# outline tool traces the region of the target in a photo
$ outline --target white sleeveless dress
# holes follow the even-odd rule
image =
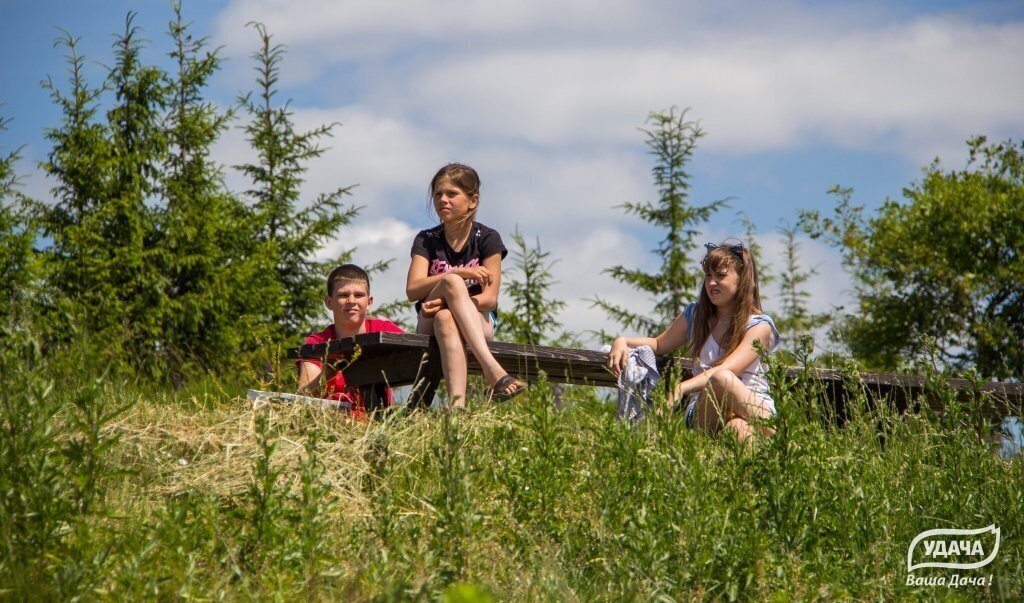
[[[737,376],[760,400],[772,415],[776,414],[776,407],[769,390],[766,368],[761,361],[761,357],[757,358],[741,372]],[[691,373],[696,376],[710,369],[718,358],[723,354],[723,350],[710,334],[699,353],[699,362],[695,364]],[[752,316],[744,328],[744,332],[757,324],[766,323],[770,325],[772,332],[769,353],[774,352],[779,346],[780,336],[771,317],[765,314],[760,314]],[[688,426],[692,426],[692,418],[697,400],[700,392],[691,395],[689,404],[686,409],[686,422]]]

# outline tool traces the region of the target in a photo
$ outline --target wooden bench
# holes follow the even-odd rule
[[[383,333],[377,332],[332,341],[327,344],[307,344],[289,351],[289,358],[307,358],[325,361],[325,366],[344,371],[346,383],[363,389],[365,400],[378,400],[381,385],[392,386],[413,385],[408,404],[412,408],[430,405],[441,376],[439,349],[435,339],[428,335]],[[550,382],[616,388],[617,378],[606,368],[607,354],[599,351],[490,342],[489,349],[501,365],[512,375],[527,382],[535,380],[542,371]],[[861,372],[859,376],[861,384],[873,399],[892,399],[904,411],[929,384],[920,376]],[[979,390],[993,394],[990,407],[985,409],[986,415],[995,418],[1019,416],[1024,393],[1024,383],[987,382]],[[827,369],[807,369],[812,380],[820,384],[841,418],[845,414],[846,382],[842,371]],[[963,395],[973,392],[976,384],[965,379],[946,379],[945,386]],[[690,360],[659,358],[659,366],[663,371],[671,363],[678,363],[684,373],[689,373]],[[468,368],[471,374],[481,374],[480,366],[467,349]],[[789,376],[794,378],[805,370],[799,367],[786,368]]]
[[[413,385],[408,404],[413,408],[428,406],[442,377],[439,349],[434,336],[377,332],[359,335],[355,337],[332,340],[329,344],[308,344],[289,351],[288,357],[326,360],[325,365],[344,372],[346,384],[362,388],[364,400],[374,399],[378,394],[374,387],[383,384],[392,387]],[[616,387],[616,378],[604,367],[608,355],[596,351],[490,342],[489,347],[496,359],[510,374],[524,381],[534,381],[542,370],[550,382],[611,387]],[[471,374],[482,374],[481,367],[467,349],[468,368]]]

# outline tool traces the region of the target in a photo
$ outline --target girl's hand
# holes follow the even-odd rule
[[[454,271],[465,280],[475,280],[485,286],[490,284],[492,280],[491,272],[485,266],[474,266],[472,267],[463,267],[454,269]]]
[[[619,337],[614,340],[609,353],[608,367],[616,377],[620,375],[627,365],[629,354],[628,346],[624,337]]]
[[[673,387],[666,393],[665,406],[669,409],[673,409],[682,398],[683,400],[686,396],[682,391],[684,387],[684,383],[680,383]]]
[[[435,299],[424,301],[421,305],[421,316],[424,318],[434,318],[440,310],[444,309],[447,306],[442,298]]]

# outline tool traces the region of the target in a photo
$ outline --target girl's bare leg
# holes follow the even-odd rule
[[[461,333],[450,310],[442,309],[432,318],[421,318],[417,328],[417,332],[427,334],[433,334],[437,339],[441,353],[442,369],[446,383],[450,405],[459,408],[464,408],[467,388],[467,380],[468,369],[466,353]],[[487,324],[482,325],[485,336],[489,341],[491,335],[491,324],[478,313],[478,320]]]
[[[714,433],[723,428],[735,432],[740,441],[744,441],[754,433],[753,428],[750,424],[751,419],[768,419],[772,414],[772,410],[730,370],[719,370],[711,375],[708,386],[697,399],[693,420],[694,427]],[[762,435],[769,436],[774,434],[774,429],[760,426],[758,430]]]
[[[488,385],[492,386],[507,373],[494,358],[487,346],[487,338],[481,316],[469,295],[465,282],[461,277],[448,273],[427,296],[427,300],[443,299],[454,320],[462,339],[469,348],[480,365]]]
[[[724,429],[734,433],[738,441],[742,443],[746,441],[755,434],[754,428],[746,420],[736,416],[726,422]]]

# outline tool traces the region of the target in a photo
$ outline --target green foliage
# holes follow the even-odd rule
[[[692,254],[698,247],[696,228],[727,203],[723,199],[704,205],[694,205],[689,201],[690,174],[685,170],[696,148],[697,142],[704,134],[698,123],[686,120],[686,111],[679,111],[674,107],[665,112],[649,114],[648,121],[654,128],[645,130],[649,151],[656,159],[652,172],[659,195],[659,202],[627,203],[622,205],[627,213],[636,215],[646,222],[668,231],[654,251],[662,261],[659,271],[652,274],[618,265],[604,271],[634,290],[647,293],[656,298],[652,316],[645,316],[626,308],[621,308],[598,298],[593,303],[629,330],[654,334],[683,310],[686,304],[693,300],[699,287],[700,276],[694,266],[699,258]]]
[[[0,505],[0,532],[3,553],[0,557],[0,597],[6,591],[22,594],[15,599],[68,599],[104,575],[107,547],[96,544],[97,525],[108,517],[107,496],[114,479],[126,476],[125,468],[114,466],[109,453],[119,444],[119,435],[110,428],[127,407],[103,388],[102,381],[80,383],[70,371],[72,362],[56,366],[43,355],[38,341],[23,329],[12,330],[0,326],[0,392]],[[75,347],[79,358],[85,347]],[[58,385],[53,376],[64,374]]]
[[[21,314],[31,298],[32,271],[35,257],[33,242],[37,234],[30,203],[16,192],[17,178],[14,167],[20,156],[16,150],[0,157],[0,326],[25,322]],[[0,117],[0,132],[4,131],[9,120]]]
[[[281,548],[286,536],[282,529],[286,513],[284,488],[281,484],[282,469],[275,465],[273,458],[277,445],[277,438],[272,424],[266,413],[258,413],[255,418],[255,433],[257,444],[257,454],[253,460],[252,473],[247,492],[248,505],[241,507],[240,518],[243,522],[239,560],[241,568],[248,575],[259,575],[263,573],[273,554]]]
[[[14,180],[10,170],[14,154],[0,164],[3,199],[0,227],[5,280],[2,311],[6,320],[12,315],[12,295],[28,299],[37,324],[45,327],[46,348],[56,351],[68,345],[71,324],[106,344],[97,351],[117,365],[124,359],[150,376],[178,380],[208,368],[237,371],[245,360],[238,352],[254,349],[259,341],[292,338],[320,313],[323,281],[330,265],[313,257],[357,211],[339,205],[347,187],[322,196],[305,209],[298,209],[306,162],[323,154],[316,142],[334,128],[329,125],[304,134],[293,131],[290,110],[273,104],[283,52],[260,25],[259,102],[240,100],[253,121],[246,128],[258,162],[239,168],[253,180],[253,188],[243,197],[225,188],[223,168],[210,154],[234,118],[234,109],[223,110],[203,98],[207,87],[222,64],[217,51],[207,49],[208,40],[193,35],[178,3],[169,27],[171,71],[145,64],[143,42],[131,12],[114,44],[114,61],[100,86],[86,81],[86,58],[77,53],[78,40],[66,32],[55,44],[66,49],[69,79],[63,88],[49,79],[45,84],[62,114],[61,125],[46,131],[52,147],[43,168],[55,183],[53,203],[7,203]],[[36,262],[30,248],[39,233],[47,243]]]
[[[284,327],[286,333],[309,331],[322,306],[324,278],[334,264],[346,262],[349,252],[328,261],[316,261],[313,255],[330,240],[339,227],[351,221],[359,211],[355,207],[344,208],[340,200],[351,192],[351,186],[321,194],[304,208],[299,208],[306,163],[321,156],[325,150],[317,142],[330,135],[337,124],[325,125],[306,132],[297,132],[292,122],[292,113],[287,102],[279,105],[275,101],[284,47],[272,44],[272,37],[262,24],[255,23],[261,42],[260,50],[253,54],[258,75],[256,96],[249,92],[238,100],[251,119],[244,128],[250,144],[257,154],[257,163],[236,166],[251,180],[253,188],[245,192],[253,201],[252,219],[256,230],[253,253],[271,257],[277,279],[284,290],[284,297],[269,318]]]
[[[859,313],[846,318],[840,333],[854,355],[876,368],[893,368],[919,357],[933,340],[944,363],[957,368],[975,367],[982,375],[1018,379],[1024,376],[1024,275],[1024,143],[988,144],[983,137],[970,140],[967,166],[962,170],[944,171],[937,161],[926,169],[922,181],[904,190],[905,203],[886,201],[875,216],[865,222],[862,207],[851,205],[849,189],[832,189],[839,198],[833,217],[823,218],[816,212],[803,212],[802,227],[813,236],[821,236],[842,251],[845,264],[855,278]]]
[[[438,591],[464,579],[469,563],[468,549],[476,526],[480,518],[473,501],[473,469],[467,453],[468,433],[463,423],[449,411],[444,411],[441,418],[439,436],[431,448],[437,478],[434,491],[429,494],[426,502],[430,509],[427,531],[430,555],[426,562],[431,569],[433,583],[429,586]]]
[[[930,401],[944,406],[942,413],[898,414],[890,404],[868,403],[852,372],[843,428],[821,418],[830,403],[808,373],[791,376],[773,365],[770,375],[779,410],[776,436],[744,449],[728,437],[711,437],[686,428],[681,414],[653,415],[637,428],[622,423],[592,389],[569,389],[558,408],[551,388],[540,382],[510,407],[472,403],[473,413],[397,414],[372,424],[349,422],[330,411],[275,405],[252,408],[230,393],[197,396],[206,386],[170,391],[104,385],[81,399],[108,410],[136,403],[116,418],[82,430],[63,412],[79,394],[78,383],[50,386],[62,367],[46,365],[27,337],[14,335],[15,345],[0,349],[0,384],[4,389],[0,445],[0,587],[7,598],[412,600],[489,600],[876,600],[975,595],[1018,601],[1024,593],[1024,554],[1012,538],[1024,530],[1021,458],[1003,459],[994,454],[988,426],[975,420],[982,397],[963,401],[941,386],[943,376],[924,366]],[[994,584],[982,590],[935,591],[905,586],[907,546],[920,531],[940,527],[973,527],[998,524],[1005,540],[991,568]],[[97,463],[83,463],[63,453],[70,442],[86,442],[90,432],[107,439]],[[82,496],[92,475],[95,495]]]
[[[0,347],[0,384],[4,393],[0,397],[0,427],[3,433],[0,437],[0,530],[3,552],[0,556],[0,584],[27,590],[39,577],[35,562],[49,551],[58,549],[61,541],[61,523],[73,512],[70,491],[71,484],[66,480],[60,454],[60,445],[54,436],[59,430],[54,418],[60,408],[60,401],[54,394],[52,381],[40,373],[25,369],[40,362],[41,356],[38,343],[21,333],[0,327],[4,345]]]
[[[538,239],[533,247],[529,246],[517,227],[512,236],[515,247],[512,251],[513,268],[509,272],[506,292],[511,304],[511,311],[501,311],[500,321],[503,340],[535,346],[552,342],[551,333],[561,326],[555,316],[566,306],[565,302],[548,298],[548,294],[553,281],[550,269],[554,262],[548,260],[550,253],[542,250]]]
[[[249,209],[223,186],[223,169],[210,158],[212,147],[227,129],[233,114],[203,99],[203,91],[222,63],[216,51],[206,51],[207,40],[188,33],[190,24],[183,21],[180,5],[175,5],[176,20],[170,23],[168,33],[175,46],[170,55],[177,69],[170,75],[166,131],[170,146],[162,171],[161,191],[164,201],[155,219],[163,240],[155,257],[165,280],[166,307],[163,322],[161,355],[180,362],[182,358],[197,361],[202,365],[227,364],[232,352],[251,344],[247,341],[250,324],[271,319],[284,296],[283,286],[274,278],[272,258],[265,253],[249,253],[254,230]]]
[[[780,229],[785,239],[784,267],[780,275],[781,312],[777,315],[776,323],[781,333],[785,333],[787,338],[792,344],[789,351],[795,354],[802,340],[808,340],[812,346],[816,330],[828,324],[831,319],[830,313],[811,313],[806,305],[811,295],[804,287],[811,277],[817,274],[816,268],[812,267],[804,271],[800,265],[800,244],[796,239],[797,228],[788,224]]]
[[[536,546],[535,537],[557,540],[566,528],[561,508],[564,499],[572,495],[573,471],[575,452],[571,446],[570,425],[564,421],[555,408],[551,386],[546,382],[538,382],[531,386],[532,394],[523,407],[523,412],[511,417],[507,424],[495,429],[494,437],[498,447],[498,461],[492,465],[494,483],[501,489],[502,496],[509,506],[508,512],[515,521],[508,536],[513,546],[525,552]],[[514,528],[527,525],[537,528],[536,533],[522,531]]]
[[[158,192],[160,168],[168,152],[168,141],[161,124],[168,93],[165,75],[160,68],[143,64],[141,32],[133,24],[134,14],[128,13],[124,31],[114,42],[115,62],[107,77],[106,87],[113,95],[114,103],[106,114],[106,139],[99,153],[109,153],[109,162],[98,167],[105,182],[102,199],[87,210],[77,224],[77,248],[73,248],[82,280],[63,285],[80,286],[80,290],[68,288],[62,290],[68,297],[95,309],[90,318],[95,332],[107,339],[124,341],[129,356],[146,357],[161,340],[163,307],[166,302],[165,279],[156,260],[162,240],[154,216],[155,208],[149,203]]]
[[[320,456],[320,431],[310,431],[304,447],[305,457],[300,466],[300,491],[297,501],[299,520],[299,545],[295,553],[302,563],[306,598],[313,599],[319,588],[323,572],[331,560],[326,535],[328,529],[327,518],[332,512],[336,497],[331,494],[330,487],[325,481],[325,466]]]
[[[63,124],[46,134],[53,145],[44,169],[57,183],[55,204],[43,209],[46,232],[54,242],[45,252],[48,322],[56,322],[55,339],[73,323],[110,342],[109,354],[144,359],[151,356],[163,345],[163,320],[167,298],[164,275],[160,269],[162,235],[157,227],[155,197],[159,191],[159,176],[170,146],[162,127],[162,115],[168,101],[166,79],[161,70],[142,64],[139,31],[133,24],[134,14],[128,13],[123,33],[115,40],[115,62],[102,86],[92,89],[84,79],[85,58],[77,53],[77,40],[68,33],[56,42],[67,49],[70,91],[64,93],[50,80],[46,85],[63,113]],[[99,117],[101,97],[106,91],[113,95],[113,103],[102,121]]]
[[[55,182],[53,204],[39,206],[43,216],[44,234],[52,239],[52,243],[44,252],[45,280],[48,286],[42,299],[44,316],[55,316],[60,324],[65,322],[64,312],[69,298],[80,300],[75,316],[66,319],[92,329],[106,318],[96,311],[103,281],[96,273],[96,265],[109,255],[106,249],[106,242],[93,227],[92,222],[107,198],[113,154],[106,125],[98,122],[99,99],[104,89],[90,87],[85,79],[86,57],[78,54],[77,39],[66,33],[54,43],[66,47],[70,90],[65,95],[50,78],[44,84],[51,92],[51,97],[62,111],[62,126],[47,130],[47,137],[52,145],[44,170]],[[58,335],[64,329],[56,328]]]

